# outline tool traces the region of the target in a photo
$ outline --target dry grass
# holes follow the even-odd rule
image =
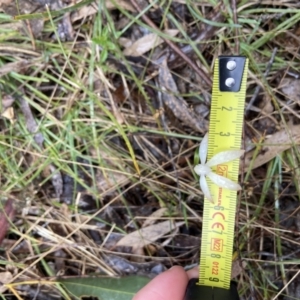
[[[87,275],[96,273],[112,276],[120,274],[154,274],[175,264],[190,266],[198,263],[203,199],[192,166],[198,161],[195,152],[208,124],[213,63],[218,55],[240,53],[249,57],[250,65],[248,77],[247,104],[255,96],[252,104],[246,112],[243,144],[248,151],[241,175],[243,190],[239,199],[236,225],[235,253],[245,265],[237,277],[241,299],[299,299],[299,185],[300,179],[299,166],[299,53],[300,7],[298,1],[226,1],[214,6],[215,1],[200,2],[186,1],[100,1],[90,6],[90,0],[68,8],[58,0],[47,10],[37,4],[18,14],[15,3],[0,3],[0,69],[1,111],[0,128],[1,200],[12,199],[16,208],[14,220],[1,246],[0,274],[11,274],[12,283],[24,282],[4,292],[1,299],[44,299],[45,295],[58,299],[68,297],[65,290],[49,279],[59,275]],[[151,226],[168,219],[174,226],[149,235],[143,247],[121,242],[123,237],[143,227]],[[172,75],[176,90],[169,91],[175,105],[168,105],[162,96],[164,86],[158,75],[165,60]],[[146,41],[139,40],[149,33],[153,34],[149,49],[139,50],[132,42],[145,49]],[[137,13],[131,4],[140,4],[141,12]],[[273,53],[269,73],[264,75]],[[31,20],[28,11],[35,12]],[[160,37],[160,45],[153,47]],[[49,11],[60,10],[58,15]],[[18,15],[14,20],[10,15]]]

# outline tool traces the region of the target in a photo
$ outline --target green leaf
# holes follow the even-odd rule
[[[108,27],[104,27],[102,31],[102,36],[108,37],[109,33]]]
[[[100,62],[103,63],[105,62],[108,56],[108,50],[104,48],[101,52],[100,57]]]
[[[116,48],[116,44],[114,42],[108,41],[107,42],[107,48],[110,50],[115,50]]]
[[[94,43],[103,47],[106,45],[107,41],[107,37],[103,36],[99,36],[99,37],[92,38],[92,42],[94,42]]]
[[[99,300],[131,300],[137,291],[147,284],[150,280],[149,278],[138,276],[127,276],[129,277],[115,278],[92,277],[88,278],[86,277],[82,278],[78,277],[72,278],[61,278],[57,280],[59,282],[74,296],[78,299],[89,296],[98,297]]]

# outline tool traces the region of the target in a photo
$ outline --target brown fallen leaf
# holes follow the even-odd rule
[[[33,13],[35,14],[47,12],[45,3],[47,4],[50,11],[58,11],[62,9],[67,5],[64,1],[58,0],[52,0],[48,2],[44,1],[36,0],[17,0],[19,1],[11,0],[0,0],[0,10],[4,11],[8,15],[15,17],[23,14],[25,15]],[[42,32],[44,28],[45,18],[41,17],[28,20],[22,20],[17,22],[13,25],[15,29],[19,30],[23,33],[27,34],[31,37],[35,37],[39,36]],[[71,23],[67,21],[69,13],[66,13],[67,17],[63,16],[62,22],[59,22],[59,28],[58,29],[60,36],[66,40],[72,38],[72,29],[66,28],[68,22],[69,24]],[[11,23],[8,25],[12,26]],[[61,36],[63,33],[63,37]]]
[[[95,3],[90,5],[85,5],[79,9],[76,13],[72,14],[72,22],[78,21],[79,20],[93,15],[97,13],[98,13],[99,9],[98,4]],[[127,0],[119,0],[117,1],[118,7],[119,7],[125,10],[132,11],[130,12],[135,12],[135,10],[130,3],[129,4]],[[116,9],[116,4],[115,6],[114,1],[107,0],[105,1],[106,9],[110,10],[115,9]],[[76,1],[77,3],[80,1]]]
[[[70,17],[70,13],[65,13],[62,18],[60,22],[58,23],[57,32],[60,39],[60,40],[65,41],[72,41],[74,37],[74,32],[71,21]]]
[[[99,192],[104,195],[109,194],[113,192],[117,189],[127,184],[131,181],[130,180],[128,176],[119,172],[115,172],[112,170],[97,170],[96,176],[96,180],[97,184],[96,185]]]
[[[1,272],[0,275],[0,294],[2,294],[9,288],[5,285],[11,282],[13,278],[13,277],[12,273],[11,273],[7,271],[5,272]]]
[[[8,108],[4,111],[3,112],[1,115],[3,117],[9,120],[10,120],[11,123],[14,123],[14,109],[11,107]]]
[[[113,160],[106,151],[100,149],[96,149],[91,147],[90,152],[91,157],[96,158],[100,156],[104,160],[106,164],[106,168],[101,170],[102,169],[97,169],[96,176],[96,186],[98,190],[103,196],[110,193],[114,192],[116,189],[121,187],[129,183],[130,181],[128,174],[118,171],[114,171],[114,169],[118,170],[118,165],[123,162],[119,160]]]
[[[23,59],[19,61],[7,63],[0,67],[0,77],[7,74],[11,72],[17,72],[17,73],[27,68],[34,63],[33,59],[32,61]],[[4,101],[3,99],[4,97],[2,98],[2,102]],[[9,97],[13,98],[10,96],[9,96]]]
[[[162,92],[162,96],[164,104],[172,111],[174,115],[186,125],[201,133],[207,132],[208,128],[208,121],[201,117],[197,117],[188,107],[184,99],[180,96],[175,82],[168,68],[166,59],[165,59],[159,69],[159,74],[158,79]]]
[[[15,100],[16,99],[9,95],[4,94],[6,95],[3,95],[2,100],[2,109],[3,111],[10,107],[11,107]]]
[[[239,258],[239,260],[236,260],[232,262],[231,277],[231,279],[233,279],[237,277],[237,276],[241,274],[246,267],[246,264],[243,260],[242,262]]]
[[[131,45],[123,51],[123,54],[127,56],[140,56],[152,49],[156,47],[164,42],[164,40],[154,33],[152,33],[144,36],[136,41]],[[169,30],[165,30],[164,33],[169,35],[173,37],[174,36],[176,36],[179,31],[180,30],[170,29]]]
[[[243,165],[242,163],[240,171],[246,172],[251,164],[251,168],[254,169],[266,163],[271,160],[277,155],[286,150],[290,148],[294,145],[299,145],[300,141],[300,125],[290,125],[288,129],[283,129],[269,136],[264,140],[260,150],[253,163],[252,163],[254,152],[255,154],[256,149],[246,153]]]
[[[158,262],[154,261],[153,261],[138,263],[131,260],[128,260],[122,257],[116,255],[108,254],[106,253],[103,257],[104,260],[106,264],[116,271],[119,275],[127,275],[131,274],[140,275],[145,275],[149,277],[153,277],[159,273],[160,273],[166,270],[166,267],[162,264]]]
[[[4,94],[2,98],[2,103],[1,109],[2,107],[1,116],[11,121],[11,123],[14,123],[14,110],[12,106],[12,105],[14,102],[14,98],[9,95]]]
[[[168,233],[173,230],[184,224],[186,222],[177,222],[175,223],[168,220],[163,222],[152,225],[133,232],[125,236],[117,242],[116,246],[127,246],[132,247],[134,253],[140,251],[143,247],[148,245],[154,242]]]
[[[147,226],[151,225],[164,215],[168,210],[166,207],[163,207],[157,210],[147,217],[147,218],[143,224],[143,227],[147,227]]]
[[[4,1],[0,1],[0,9],[4,11],[6,14],[14,17],[20,14],[28,14],[34,12],[42,12],[41,5],[36,1],[18,0],[18,2],[16,2],[12,0],[6,0]],[[32,36],[37,36],[42,32],[44,25],[44,20],[42,19],[32,19],[34,20],[23,21],[19,21],[18,23],[18,27],[23,33],[27,33],[29,36],[34,35]]]
[[[43,149],[43,145],[44,139],[43,135],[39,132],[38,131],[38,127],[37,123],[34,118],[30,107],[27,101],[22,97],[19,98],[20,106],[26,122],[26,126],[29,132],[33,134],[35,142],[38,144],[41,149]]]
[[[299,103],[300,87],[299,81],[298,79],[290,78],[283,78],[281,82],[280,88],[283,94],[289,99],[298,103],[299,105]]]
[[[9,220],[12,222],[15,214],[15,209],[13,205],[13,201],[12,199],[8,199],[5,204],[3,211],[3,212],[0,213],[0,246],[6,234],[9,227]]]

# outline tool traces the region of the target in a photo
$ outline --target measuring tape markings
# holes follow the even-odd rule
[[[199,280],[200,285],[217,287],[229,289],[231,276],[234,231],[237,193],[234,191],[222,188],[214,184],[208,178],[208,184],[215,203],[210,203],[206,198],[204,204],[201,249]],[[240,149],[241,145],[241,138],[243,122],[245,97],[246,91],[246,82],[248,63],[247,59],[243,68],[240,90],[236,92],[220,92],[219,69],[219,59],[215,64],[209,132],[208,160],[220,151],[232,149]],[[239,169],[239,160],[235,160],[215,167],[211,169],[218,174],[237,182]]]

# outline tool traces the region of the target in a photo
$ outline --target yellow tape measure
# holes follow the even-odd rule
[[[216,60],[214,73],[209,131],[208,160],[216,154],[221,151],[241,148],[241,140],[246,92],[246,85],[248,65],[248,61],[245,57],[237,56],[221,56]],[[211,203],[208,199],[204,199],[204,208],[201,247],[199,280],[198,284],[201,285],[229,289],[230,285],[233,247],[234,230],[237,196],[237,192],[222,188],[214,184],[208,178],[208,184],[215,203]],[[222,176],[227,177],[237,183],[239,170],[239,160],[235,160],[228,163],[216,166],[212,168],[214,172]]]

